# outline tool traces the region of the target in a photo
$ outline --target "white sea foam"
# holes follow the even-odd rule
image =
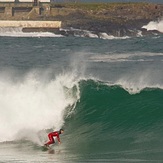
[[[145,74],[146,73],[142,73],[142,75],[138,77],[136,75],[134,76],[125,76],[117,81],[115,84],[120,85],[127,91],[131,94],[135,94],[141,92],[143,89],[148,88],[156,88],[163,89],[163,87],[161,83],[155,84],[156,83],[152,83],[151,79],[150,81],[149,73]]]
[[[107,33],[99,33],[99,38],[104,39],[112,40],[113,39],[126,39],[131,38],[127,36],[121,37],[116,37],[112,35],[108,35]]]
[[[78,29],[73,28],[67,29],[65,29],[61,28],[60,31],[65,31],[67,34],[70,30],[71,32],[69,33],[73,32],[75,37],[82,37],[97,38],[103,39],[107,40],[106,39],[110,40],[115,39],[126,39],[130,38],[129,36],[117,37],[116,37],[112,35],[106,34],[108,33],[101,32],[99,33],[91,31]]]
[[[158,63],[158,67],[155,65],[151,64],[147,64],[144,66],[143,67],[141,63],[141,65],[138,69],[138,67],[134,69],[129,70],[125,72],[120,75],[119,76],[114,82],[114,84],[120,85],[131,94],[139,93],[142,90],[146,88],[156,88],[163,89],[163,76],[161,75],[162,71],[163,70],[159,69],[159,64],[156,60],[156,63]]]
[[[137,33],[137,37],[142,37],[143,36],[142,31],[138,30]]]
[[[153,53],[145,52],[147,53],[142,53],[136,52],[138,53],[132,53],[120,54],[116,54],[100,55],[95,55],[90,57],[89,60],[89,61],[98,62],[117,62],[132,61],[152,61],[154,60],[149,57],[158,56],[163,56],[163,53]]]
[[[98,36],[97,35],[92,33],[88,31],[87,35],[88,33],[88,37],[93,38],[98,38]]]
[[[79,37],[85,37],[94,38],[98,38],[98,36],[92,32],[87,30],[81,30],[72,28],[70,29],[74,31],[74,36]]]
[[[33,142],[41,144],[40,140],[37,134],[40,130],[43,130],[48,128],[52,128],[59,129],[64,123],[64,112],[67,106],[74,104],[78,97],[71,93],[71,89],[76,83],[73,75],[69,74],[65,75],[61,75],[52,80],[46,81],[46,83],[43,76],[38,78],[35,76],[36,72],[30,72],[25,78],[20,80],[16,82],[12,81],[12,77],[7,77],[11,74],[4,74],[6,73],[0,75],[0,125],[0,141],[7,141],[19,138],[25,137]]]
[[[16,28],[12,27],[14,28],[10,27],[12,28],[0,28],[0,36],[13,37],[64,37],[61,35],[57,35],[53,33],[49,32],[24,32],[23,33],[22,28],[18,27],[20,28]]]
[[[156,30],[162,33],[163,33],[163,20],[159,20],[161,21],[152,21],[148,23],[148,24],[143,26],[142,28],[147,29],[147,31]]]

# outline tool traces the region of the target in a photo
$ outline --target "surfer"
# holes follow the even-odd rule
[[[49,147],[50,144],[54,144],[55,142],[53,137],[56,137],[58,141],[59,144],[61,144],[60,137],[59,136],[61,133],[62,135],[64,131],[65,130],[61,129],[58,131],[52,132],[48,134],[49,141],[45,144],[44,145],[45,147]]]

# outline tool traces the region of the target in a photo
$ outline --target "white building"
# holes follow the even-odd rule
[[[17,0],[0,0],[0,2],[15,2]],[[19,2],[34,2],[34,0],[19,0]],[[50,2],[50,0],[37,0],[40,2]]]
[[[19,2],[34,2],[34,0],[19,0]],[[40,2],[50,2],[50,0],[37,0]]]
[[[0,2],[15,2],[15,0],[0,0]]]

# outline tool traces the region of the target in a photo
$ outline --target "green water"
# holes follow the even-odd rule
[[[103,157],[108,159],[116,157],[118,159],[126,158],[131,159],[137,158],[148,161],[152,161],[154,156],[162,160],[162,154],[160,153],[162,148],[163,139],[162,138],[162,130],[161,130],[163,122],[162,123],[163,109],[162,103],[163,91],[160,89],[151,89],[147,88],[139,93],[135,94],[130,94],[122,88],[118,86],[110,86],[92,81],[82,81],[80,87],[81,85],[81,98],[76,107],[76,111],[66,124],[69,131],[67,136],[68,138],[67,143],[70,148],[72,148],[72,151],[77,151],[82,153],[88,157],[94,158]],[[73,135],[73,141],[72,139],[69,135]],[[92,153],[90,157],[89,153]]]
[[[118,163],[125,162],[154,162],[161,163],[163,159],[162,147],[163,143],[162,135],[163,115],[163,104],[162,100],[163,96],[163,63],[163,49],[162,44],[163,38],[161,34],[156,36],[106,40],[98,39],[70,37],[55,38],[9,37],[0,37],[0,125],[0,162],[6,163],[11,162],[19,163],[48,162],[114,162]],[[53,151],[42,151],[41,147],[47,140],[47,134],[51,131],[59,129],[61,127],[65,128],[65,132],[61,137],[62,144],[58,147],[57,143],[52,147]]]

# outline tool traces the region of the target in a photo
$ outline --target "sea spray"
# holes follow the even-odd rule
[[[0,125],[1,123],[0,132],[0,141],[7,141],[24,138],[29,139],[29,140],[39,144],[44,143],[39,141],[39,136],[38,138],[37,132],[44,129],[51,128],[59,129],[64,123],[64,112],[67,106],[71,106],[75,103],[78,98],[77,92],[71,93],[71,90],[77,82],[74,79],[73,74],[67,74],[59,75],[53,79],[45,82],[45,79],[41,80],[41,77],[37,78],[34,72],[35,71],[31,72],[27,74],[24,78],[17,82],[11,81],[11,77],[4,79],[0,79],[0,92],[1,90],[0,99]]]
[[[149,67],[143,68],[142,66],[142,71],[138,70],[133,73],[133,71],[129,71],[125,73],[124,74],[119,76],[119,79],[118,79],[113,83],[119,85],[131,94],[133,94],[138,93],[147,88],[158,88],[163,89],[163,77],[161,76],[160,75],[160,70],[158,69],[154,69],[153,67]]]
[[[152,21],[148,23],[148,24],[143,26],[142,28],[144,28],[148,30],[146,31],[156,30],[162,33],[163,33],[163,20],[158,20],[160,21]]]
[[[23,32],[23,31],[22,27],[0,27],[0,36],[11,37],[63,37],[63,36],[59,34],[55,34],[51,32]]]

